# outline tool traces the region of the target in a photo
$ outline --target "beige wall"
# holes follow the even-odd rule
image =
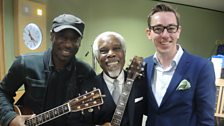
[[[84,60],[91,63],[91,54],[85,57],[85,53],[89,51],[91,52],[91,45],[94,39],[99,33],[110,30],[119,32],[123,35],[126,40],[127,46],[127,65],[129,60],[135,55],[137,55],[145,57],[154,53],[154,50],[152,42],[148,40],[145,34],[145,30],[147,26],[146,22],[148,13],[151,8],[156,2],[149,0],[111,0],[66,0],[66,2],[59,0],[48,0],[48,4],[47,8],[48,12],[48,30],[51,25],[51,20],[56,16],[62,13],[70,13],[75,14],[81,17],[86,23],[86,27],[83,41],[78,56]],[[216,45],[215,42],[218,40],[224,40],[224,31],[223,27],[224,17],[224,13],[217,12],[203,9],[180,5],[172,5],[177,9],[181,16],[182,34],[179,43],[187,50],[197,55],[202,56],[206,58],[210,57]]]
[[[58,0],[45,0],[47,7],[47,31],[49,31],[51,26],[51,22],[54,17],[60,14],[65,13],[69,13],[74,14],[78,16],[84,20],[86,24],[86,28],[84,34],[84,38],[80,49],[77,56],[90,64],[92,64],[91,46],[93,41],[98,34],[105,31],[114,31],[118,32],[122,34],[126,40],[127,46],[127,64],[131,58],[135,55],[137,55],[145,57],[153,54],[155,50],[154,50],[152,42],[148,40],[145,34],[145,29],[147,26],[146,21],[149,10],[155,3],[155,1],[147,0],[111,0],[113,1],[105,0],[64,0],[66,1]],[[181,15],[182,34],[179,42],[185,49],[194,54],[202,56],[206,58],[210,57],[214,52],[215,47],[218,40],[224,41],[224,31],[223,27],[224,17],[224,13],[208,10],[186,6],[180,5],[172,5],[178,10]],[[12,0],[5,0],[4,8],[5,12],[4,27],[5,25],[5,39],[6,68],[7,70],[15,58],[13,48],[14,48],[13,29],[13,13]],[[52,45],[49,40],[49,34],[47,34],[47,38],[48,46]],[[86,52],[90,52],[89,55],[85,56]],[[97,66],[97,71],[101,71],[100,70]]]

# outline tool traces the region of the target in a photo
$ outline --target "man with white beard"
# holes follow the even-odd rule
[[[106,126],[106,125],[110,124],[115,111],[119,96],[121,92],[127,76],[127,72],[123,69],[125,62],[125,57],[126,51],[124,38],[118,33],[109,31],[104,32],[97,36],[93,44],[93,53],[103,71],[96,78],[96,84],[103,94],[105,94],[104,103],[98,111],[94,111],[94,118],[95,124],[102,125]],[[146,109],[146,103],[145,99],[146,91],[146,83],[144,78],[140,79],[136,79],[134,82],[127,104],[124,114],[121,121],[121,126],[141,126],[142,122],[143,112],[146,112],[145,107]]]

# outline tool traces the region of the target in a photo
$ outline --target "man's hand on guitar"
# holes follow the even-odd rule
[[[111,123],[105,123],[101,126],[111,126]]]
[[[27,126],[25,124],[25,120],[26,120],[33,117],[34,116],[36,115],[34,114],[32,115],[18,115],[10,122],[9,126]]]

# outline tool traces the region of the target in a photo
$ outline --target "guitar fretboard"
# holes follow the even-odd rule
[[[135,80],[127,78],[127,81],[126,81],[122,90],[122,92],[119,98],[118,103],[113,116],[111,123],[112,126],[120,126],[121,121],[125,110],[126,106],[130,93],[130,92],[132,88],[133,82]]]
[[[65,114],[70,112],[71,110],[68,103],[67,103],[65,104],[64,104],[53,109],[47,111],[43,113],[39,114],[36,116],[32,118],[25,121],[25,124],[28,126],[37,126],[47,122],[54,119],[59,117]]]

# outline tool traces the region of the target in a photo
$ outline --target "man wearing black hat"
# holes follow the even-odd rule
[[[0,124],[3,126],[25,126],[25,120],[33,116],[23,116],[17,115],[13,108],[13,98],[16,94],[15,93],[24,83],[25,92],[24,94],[17,104],[30,108],[35,114],[43,113],[62,104],[79,95],[84,93],[86,91],[90,91],[95,86],[91,83],[91,79],[95,77],[95,73],[91,67],[85,63],[78,60],[75,56],[80,46],[81,40],[83,37],[84,26],[85,26],[83,21],[77,17],[69,14],[64,14],[54,18],[51,33],[52,48],[50,48],[44,52],[28,54],[17,57],[13,64],[10,68],[8,72],[0,84]],[[84,115],[80,112],[75,112],[64,115],[43,124],[47,126],[68,126],[72,125],[81,126],[92,126],[87,122],[92,120],[86,117],[90,115],[87,111]],[[50,118],[47,116],[54,116],[58,113],[54,112],[32,121],[33,122],[41,122]],[[60,112],[65,110],[59,110]]]

